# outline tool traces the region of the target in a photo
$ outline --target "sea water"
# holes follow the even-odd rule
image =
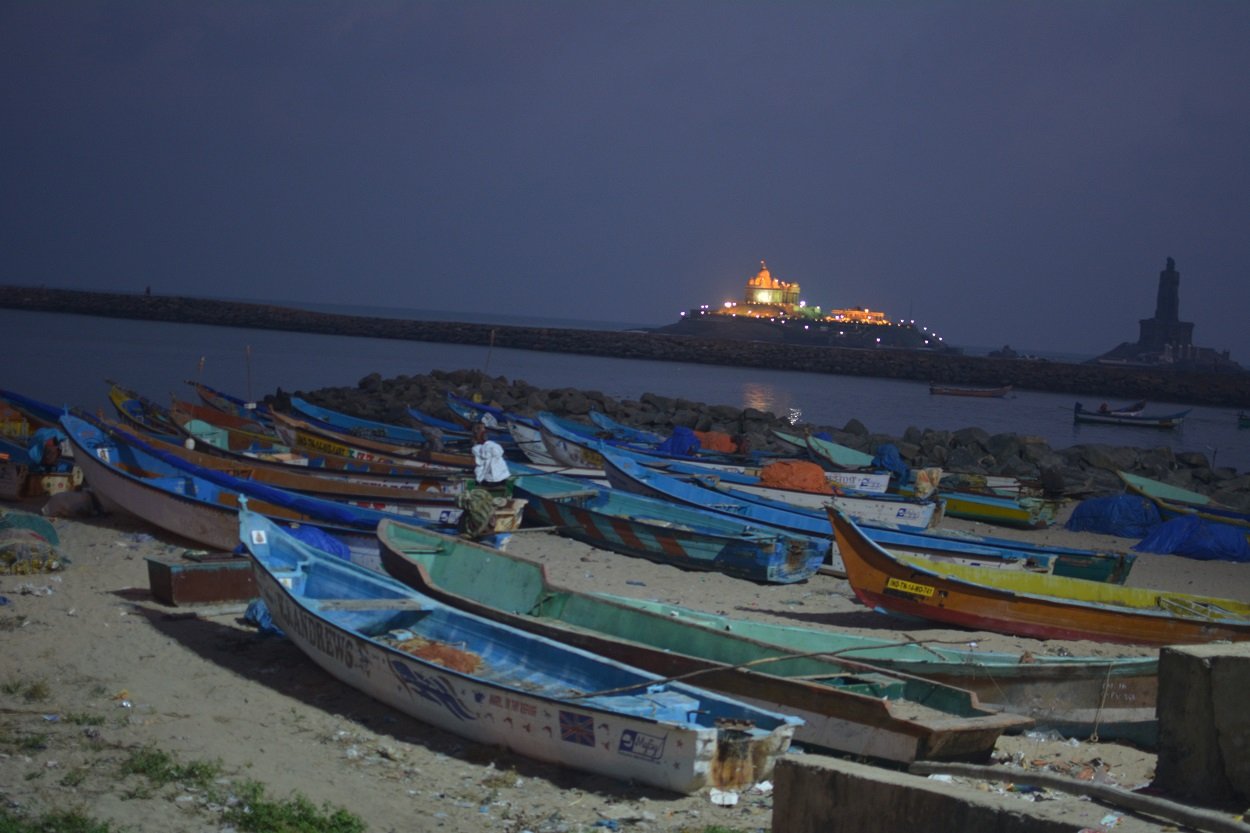
[[[977,426],[992,434],[1008,432],[1039,437],[1057,450],[1081,443],[1200,452],[1216,465],[1250,471],[1250,430],[1237,430],[1236,410],[1150,400],[1148,413],[1170,413],[1192,408],[1180,430],[1073,424],[1072,409],[1078,399],[1090,408],[1102,404],[1099,398],[1019,390],[1005,399],[932,396],[925,382],[626,359],[423,342],[336,336],[8,310],[0,310],[0,328],[10,344],[10,362],[0,386],[51,404],[78,406],[112,415],[106,380],[113,380],[158,403],[194,398],[186,382],[193,380],[241,397],[260,398],[277,391],[308,392],[327,387],[353,386],[373,372],[388,377],[425,374],[434,370],[472,369],[545,388],[593,389],[618,399],[639,399],[644,393],[769,412],[813,425],[841,427],[854,418],[873,432],[900,438],[908,427],[953,430]],[[628,328],[606,322],[554,322],[537,319],[486,320],[466,312],[459,321],[601,329]],[[391,310],[388,315],[423,320],[457,320],[457,313]],[[323,311],[381,316],[381,310],[322,307]]]

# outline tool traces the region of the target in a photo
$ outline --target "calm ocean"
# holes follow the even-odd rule
[[[160,403],[172,394],[190,399],[189,379],[241,396],[261,397],[280,388],[289,392],[353,385],[374,371],[386,377],[468,368],[546,388],[596,389],[619,399],[636,399],[645,393],[768,411],[783,416],[797,411],[807,423],[840,427],[854,417],[873,431],[899,437],[908,426],[954,430],[975,425],[991,433],[1009,432],[1039,436],[1055,448],[1091,443],[1203,452],[1218,465],[1250,471],[1250,430],[1238,430],[1235,410],[1196,406],[1178,431],[1108,426],[1075,426],[1072,421],[1073,395],[1022,391],[1004,400],[930,396],[926,383],[700,365],[629,360],[433,343],[329,336],[5,310],[0,310],[0,325],[16,355],[0,386],[52,404],[71,404],[110,413],[106,380],[114,380]],[[629,325],[516,318],[485,320],[472,314],[337,307],[310,307],[315,309],[365,315],[593,329],[625,329]],[[1174,403],[1151,401],[1149,411],[1169,413],[1189,407]],[[1085,403],[1095,407],[1100,401],[1090,396]]]

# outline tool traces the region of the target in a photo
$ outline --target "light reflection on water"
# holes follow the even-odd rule
[[[779,402],[780,396],[778,391],[771,385],[752,382],[744,384],[742,388],[742,401],[743,407],[776,414],[784,414],[789,407],[788,400],[784,403]]]

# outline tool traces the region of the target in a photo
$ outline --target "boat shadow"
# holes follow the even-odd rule
[[[349,687],[319,667],[284,637],[257,629],[236,612],[222,613],[218,618],[230,618],[229,624],[209,617],[209,612],[165,607],[152,600],[149,592],[130,587],[113,593],[130,604],[130,615],[142,617],[155,631],[203,659],[241,678],[324,713],[328,717],[350,721],[362,734],[371,733],[386,741],[413,746],[469,764],[491,766],[501,772],[512,771],[522,778],[542,778],[560,789],[578,789],[613,801],[637,800],[641,795],[652,801],[675,801],[687,796],[535,761],[499,747],[468,740],[405,715]]]

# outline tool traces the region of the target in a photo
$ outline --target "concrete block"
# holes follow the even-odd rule
[[[1115,833],[1137,833],[1177,829],[1075,796],[1061,794],[1037,803],[1020,794],[1003,794],[1001,784],[989,784],[981,789],[959,780],[943,781],[829,757],[803,754],[781,758],[774,774],[773,833],[951,833],[1073,833],[1082,829],[1107,830],[1107,817],[1115,817]]]
[[[1246,692],[1250,690],[1250,643],[1216,644],[1171,647],[1160,650],[1158,709],[1159,744],[1155,785],[1167,794],[1213,806],[1250,802],[1250,711],[1244,708]]]

